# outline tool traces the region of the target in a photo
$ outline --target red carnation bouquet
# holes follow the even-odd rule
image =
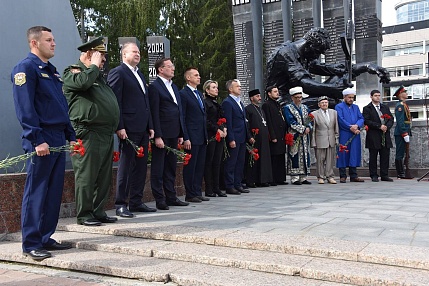
[[[389,114],[384,114],[380,116],[381,119],[388,120],[392,118]],[[386,143],[385,144],[386,140],[386,135],[384,131],[382,134],[382,146],[384,147]]]
[[[358,134],[353,134],[353,136],[348,139],[344,145],[343,144],[339,144],[338,148],[338,152],[344,152],[348,153],[349,151],[347,146],[351,143],[356,136]],[[361,131],[366,130],[364,131],[368,131],[368,127],[369,126],[365,125],[359,130]],[[338,159],[338,154],[337,157]]]
[[[49,147],[49,151],[52,152],[69,152],[71,156],[78,154],[78,155],[83,156],[84,156],[86,150],[81,139],[77,139],[77,142],[72,145],[65,145],[57,147]],[[30,158],[31,158],[36,155],[36,151],[20,155],[15,157],[7,158],[3,160],[0,161],[0,169],[6,169]]]

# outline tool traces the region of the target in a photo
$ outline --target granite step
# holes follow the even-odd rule
[[[22,255],[17,251],[20,247],[20,242],[7,242],[0,245],[0,260],[11,261],[21,263],[34,264],[62,269],[72,270],[109,276],[122,277],[129,279],[136,279],[151,282],[170,282],[185,286],[268,286],[277,285],[300,286],[342,286],[347,284],[333,282],[309,279],[304,279],[300,277],[257,272],[249,270],[208,265],[179,261],[125,254],[108,252],[83,250],[74,248],[69,250],[59,252],[55,252],[53,257],[40,262],[36,262]]]
[[[98,228],[80,226],[63,220],[56,233],[60,237],[66,239],[63,234],[81,233],[84,235],[88,233],[126,237],[144,238],[153,240],[172,241],[217,246],[274,252],[315,257],[345,260],[411,268],[416,269],[429,270],[429,248],[403,245],[384,244],[362,241],[352,241],[326,237],[298,236],[291,236],[269,233],[258,233],[227,229],[223,230],[206,229],[201,227],[195,227],[172,225],[168,226],[137,222],[130,223],[126,220],[121,220],[116,224],[108,225]]]
[[[377,264],[359,261],[347,261],[335,258],[291,254],[272,251],[184,242],[147,239],[107,234],[78,232],[57,232],[54,238],[72,242],[76,248],[67,251],[55,252],[53,258],[45,260],[40,263],[48,266],[129,278],[142,279],[149,281],[171,281],[180,285],[345,285],[417,285],[428,285],[429,279],[429,270]],[[19,242],[8,242],[0,246],[0,259],[9,261],[41,264],[21,256]],[[19,240],[19,235],[13,235],[8,238],[14,240]],[[334,284],[320,284],[323,280]],[[103,228],[91,228],[98,231]]]

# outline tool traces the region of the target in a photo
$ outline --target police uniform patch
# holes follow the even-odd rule
[[[15,85],[17,85],[21,86],[26,83],[26,74],[23,72],[18,72],[20,73],[16,73],[14,77],[14,81]]]
[[[45,73],[41,73],[41,76],[45,78],[49,78],[49,75]]]
[[[402,108],[400,107],[399,106],[398,111],[402,111]]]

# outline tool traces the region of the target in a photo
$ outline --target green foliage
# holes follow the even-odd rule
[[[116,39],[120,37],[133,36],[138,38],[141,43],[142,61],[140,67],[147,77],[148,66],[145,40],[148,35],[164,35],[170,40],[171,48],[171,57],[176,67],[175,83],[180,87],[186,85],[182,74],[187,67],[193,66],[199,69],[202,83],[208,79],[212,79],[219,82],[220,91],[223,96],[227,94],[224,85],[226,81],[236,77],[235,64],[234,40],[231,5],[231,0],[94,0],[70,0],[79,31],[81,30],[82,12],[85,25],[85,34],[83,38],[86,40],[87,36],[97,36],[102,35],[109,38],[109,48],[110,66],[113,67],[119,64],[119,47]]]

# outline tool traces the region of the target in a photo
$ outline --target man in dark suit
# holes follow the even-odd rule
[[[269,133],[270,143],[270,149],[273,178],[271,185],[285,185],[289,182],[285,182],[286,176],[286,165],[285,160],[286,146],[285,142],[286,124],[281,108],[280,103],[277,101],[280,97],[278,89],[276,86],[270,86],[265,89],[268,97],[264,104],[261,106],[265,114]]]
[[[204,168],[207,144],[208,138],[206,126],[206,116],[205,107],[200,92],[196,89],[200,82],[200,76],[197,68],[191,67],[185,71],[184,76],[187,85],[180,92],[182,106],[184,127],[184,149],[191,154],[191,158],[188,164],[183,169],[183,178],[186,191],[186,201],[190,202],[199,203],[210,199],[202,196],[202,182],[204,174]]]
[[[224,168],[225,184],[226,192],[229,194],[239,195],[242,193],[248,193],[249,191],[243,188],[241,184],[244,169],[246,146],[246,139],[249,138],[247,133],[245,109],[243,104],[240,100],[241,90],[241,83],[236,79],[227,81],[226,85],[229,95],[222,103],[222,107],[226,121],[228,133],[226,138],[228,145],[229,158],[226,159]],[[254,142],[252,138],[250,143]]]
[[[158,76],[156,80],[149,85],[149,98],[154,130],[155,145],[152,149],[151,178],[151,186],[153,195],[156,201],[156,207],[161,210],[168,210],[170,206],[185,206],[189,204],[178,199],[174,187],[176,175],[177,156],[172,152],[167,152],[164,146],[177,149],[177,145],[183,143],[183,132],[184,128],[182,118],[181,102],[178,87],[171,81],[174,76],[175,67],[169,58],[164,58],[156,61],[155,66]]]
[[[377,161],[378,153],[380,156],[380,175],[382,181],[393,181],[388,175],[390,150],[393,146],[390,134],[390,130],[394,122],[393,117],[388,107],[380,103],[380,91],[376,90],[372,90],[370,94],[371,98],[371,102],[366,106],[363,109],[364,124],[368,126],[366,137],[365,147],[369,149],[369,166],[370,176],[373,182],[378,182]]]
[[[107,79],[109,84],[117,98],[120,111],[120,120],[116,133],[120,141],[119,145],[120,157],[118,167],[115,204],[116,210],[116,215],[129,218],[135,216],[130,212],[153,212],[157,209],[147,207],[142,201],[146,178],[147,168],[148,146],[149,138],[153,138],[154,133],[147,91],[147,85],[143,75],[139,70],[137,66],[140,61],[140,53],[139,49],[135,43],[125,43],[122,48],[122,57],[123,63],[119,66],[111,70]],[[127,138],[138,146],[144,147],[144,157],[138,157],[135,150],[132,145],[125,140]],[[127,204],[128,196],[129,198],[128,209]]]

